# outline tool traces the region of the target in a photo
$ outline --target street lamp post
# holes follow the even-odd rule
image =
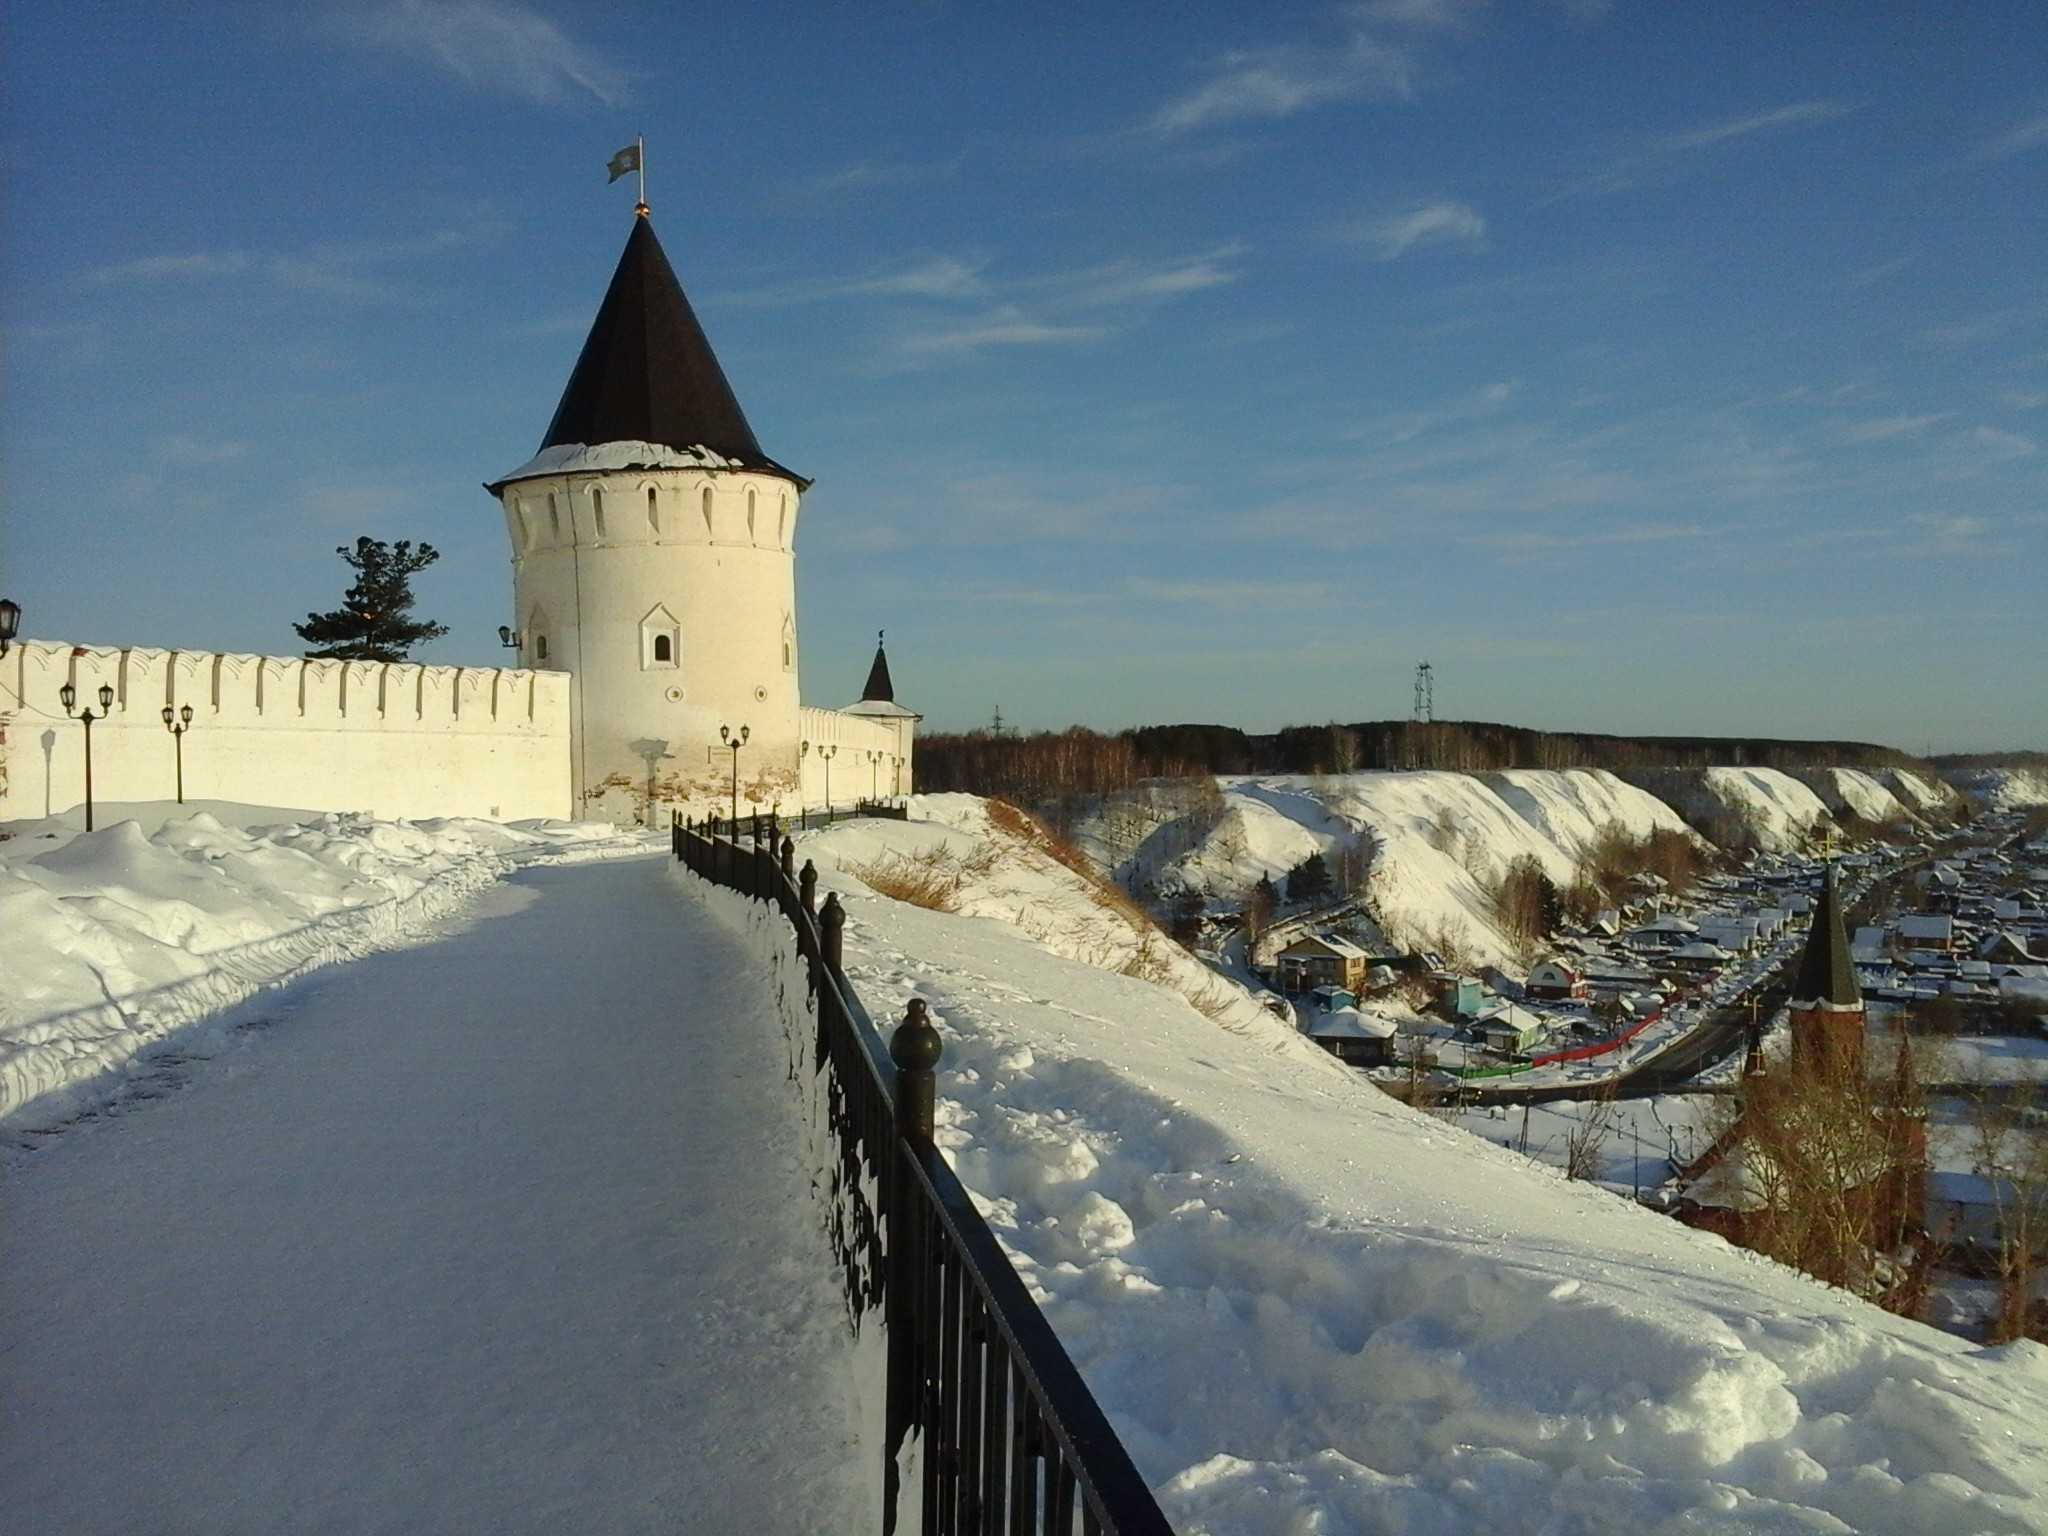
[[[18,632],[21,609],[12,599],[0,599],[0,658],[7,655]]]
[[[168,704],[160,711],[165,728],[174,736],[176,764],[176,798],[178,804],[183,805],[182,755],[182,736],[191,726],[194,716],[193,708],[189,704],[175,711]]]
[[[878,788],[878,766],[883,754],[876,750],[868,750],[867,755],[871,765],[871,803],[878,801],[879,797]]]
[[[839,750],[838,743],[828,745],[821,744],[818,748],[818,753],[825,766],[826,817],[829,825],[832,809],[832,801],[830,791],[830,776],[831,762]]]
[[[103,684],[97,691],[101,709],[96,717],[89,706],[81,712],[77,712],[85,726],[85,831],[94,830],[93,782],[90,726],[96,718],[104,719],[110,711],[114,696],[112,685]],[[76,687],[67,681],[60,689],[60,699],[68,716],[74,714],[77,696]]]
[[[740,749],[750,735],[750,728],[743,723],[735,736],[729,726],[721,725],[720,731],[721,741],[727,744],[732,754],[731,818],[735,836],[737,835],[737,757]]]
[[[523,635],[506,625],[499,625],[497,632],[502,646],[517,651],[523,647]]]

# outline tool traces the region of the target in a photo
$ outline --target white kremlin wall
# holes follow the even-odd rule
[[[828,781],[832,804],[844,805],[875,796],[886,799],[912,792],[913,718],[868,717],[847,712],[805,707],[800,711],[799,728],[802,740],[810,742],[809,751],[801,751],[803,804],[818,807],[826,804]],[[821,747],[834,749],[828,759]]]
[[[572,815],[569,677],[560,672],[328,661],[232,654],[82,647],[33,641],[17,643],[0,662],[0,821],[38,818],[77,806],[84,798],[84,726],[64,713],[58,690],[72,681],[79,707],[99,712],[98,689],[105,683],[116,691],[111,715],[91,726],[95,802],[169,800],[175,789],[174,741],[160,719],[165,704],[195,711],[183,752],[186,797],[319,810],[360,810],[384,817],[469,815],[511,820]]]

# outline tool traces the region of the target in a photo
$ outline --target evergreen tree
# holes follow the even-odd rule
[[[1331,891],[1331,882],[1326,863],[1321,852],[1311,854],[1292,869],[1287,878],[1287,897],[1293,903],[1310,903],[1326,899]]]
[[[437,560],[440,553],[429,544],[401,540],[395,544],[360,536],[353,549],[338,547],[336,551],[358,575],[344,596],[343,607],[324,613],[309,613],[306,622],[293,625],[299,637],[317,647],[305,653],[311,658],[396,662],[405,660],[411,647],[448,633],[446,625],[412,619],[411,576]]]
[[[1248,946],[1255,947],[1260,937],[1271,924],[1280,899],[1278,891],[1269,877],[1263,873],[1245,902],[1243,910],[1245,935]]]

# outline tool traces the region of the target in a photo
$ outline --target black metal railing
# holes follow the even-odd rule
[[[922,1531],[928,1536],[958,1533],[1119,1533],[1123,1536],[1164,1536],[1171,1531],[1148,1487],[970,1196],[933,1144],[934,1080],[943,1047],[924,1000],[914,998],[886,1045],[843,971],[844,911],[835,893],[817,904],[815,866],[794,869],[794,845],[772,815],[733,825],[676,818],[672,822],[673,855],[700,877],[776,906],[791,925],[816,1012],[813,1072],[822,1074],[835,1163],[825,1171],[828,1236],[844,1271],[849,1322],[859,1328],[877,1309],[886,1329],[888,1372],[884,1433],[884,1533],[898,1527],[901,1452],[916,1443]]]

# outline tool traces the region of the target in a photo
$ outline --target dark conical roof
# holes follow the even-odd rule
[[[808,482],[764,454],[647,218],[640,213],[543,441],[541,451],[564,445],[646,441],[680,451],[703,447],[745,468],[778,474],[804,487]]]
[[[1794,1008],[1824,1003],[1840,1008],[1861,1007],[1862,997],[1855,976],[1841,910],[1837,866],[1829,863],[1807,942],[1789,999]]]
[[[893,685],[884,648],[882,635],[878,631],[878,647],[863,692],[861,702],[894,702]]]

